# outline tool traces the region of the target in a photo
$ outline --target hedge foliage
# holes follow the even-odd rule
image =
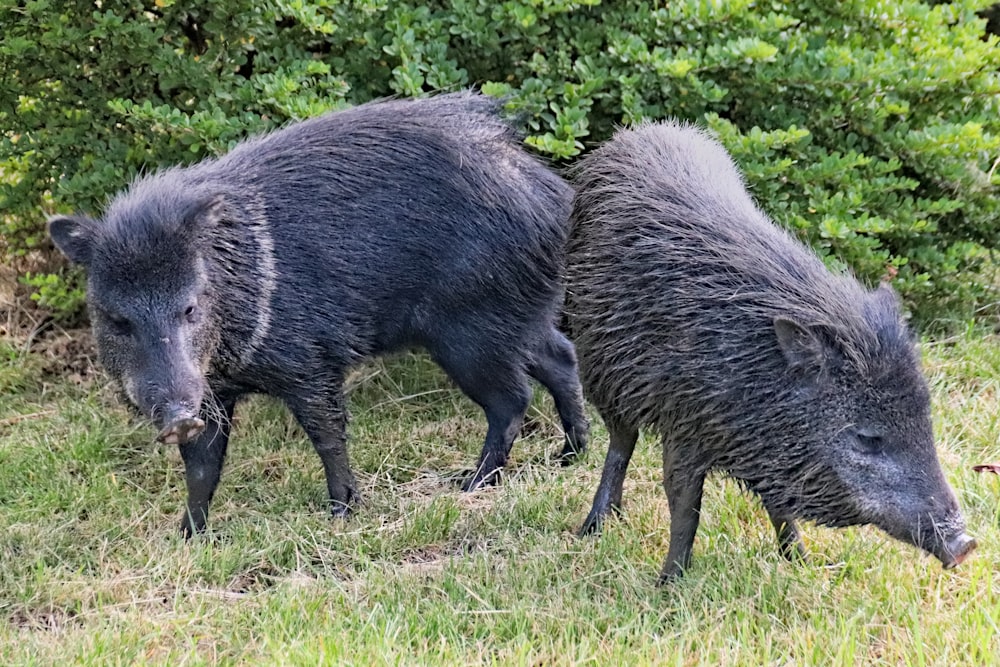
[[[7,259],[50,250],[44,237],[44,212],[71,210],[99,212],[107,197],[141,171],[221,153],[248,134],[372,98],[480,86],[490,94],[506,96],[525,123],[530,144],[563,163],[610,135],[616,125],[673,115],[709,126],[737,157],[762,207],[837,264],[845,264],[868,282],[890,277],[923,325],[987,312],[997,302],[993,255],[1000,245],[1000,48],[976,13],[992,3],[972,0],[933,5],[911,0],[867,0],[772,2],[697,0],[662,2],[581,0],[453,0],[449,3],[370,0],[177,2],[173,0],[78,2],[0,0],[0,222]],[[65,316],[78,311],[81,299],[79,275],[61,270],[28,278],[44,302]]]

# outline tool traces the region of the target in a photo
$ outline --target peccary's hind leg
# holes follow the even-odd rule
[[[499,480],[501,472],[507,461],[513,442],[520,431],[525,413],[530,401],[531,393],[526,381],[522,376],[520,382],[486,391],[466,390],[467,394],[484,409],[488,423],[487,433],[483,448],[473,473],[462,485],[463,491],[474,491],[482,486],[496,484]]]
[[[180,529],[185,538],[191,538],[194,534],[205,531],[210,503],[219,482],[227,449],[235,400],[231,400],[221,403],[217,403],[207,410],[202,410],[205,426],[201,434],[193,440],[178,447],[185,465],[185,476],[188,493],[187,508],[182,518]]]
[[[674,443],[664,441],[663,451],[664,469],[664,487],[667,495],[670,512],[670,537],[668,554],[659,578],[661,585],[681,576],[690,563],[694,540],[699,522],[704,480],[707,470],[699,467],[692,462],[681,462],[684,451]]]
[[[346,516],[359,501],[356,482],[350,467],[346,438],[347,412],[342,390],[342,381],[322,382],[322,390],[311,387],[312,395],[299,397],[288,401],[290,408],[310,439],[323,464],[328,490],[331,513],[335,516]]]
[[[462,484],[463,491],[473,491],[483,486],[497,483],[502,469],[506,463],[512,445],[521,428],[524,416],[531,399],[531,392],[527,378],[519,366],[510,358],[499,355],[515,356],[516,351],[492,347],[490,356],[482,354],[485,344],[479,340],[465,342],[453,341],[451,345],[432,351],[432,356],[466,395],[484,410],[488,423],[486,438],[475,470]]]
[[[591,511],[579,531],[580,536],[599,532],[606,516],[612,511],[620,511],[622,503],[623,484],[628,466],[638,438],[638,429],[624,423],[618,418],[605,415],[604,420],[609,432],[610,440],[600,483],[596,492]]]
[[[804,560],[807,556],[805,548],[800,535],[799,530],[794,518],[772,510],[765,505],[771,522],[775,529],[778,540],[780,552],[784,558],[790,561]]]
[[[552,396],[564,430],[565,442],[559,457],[564,464],[570,463],[586,449],[589,433],[589,426],[584,410],[583,396],[579,378],[575,349],[570,341],[554,327],[551,327],[547,336],[540,346],[528,368],[529,374],[541,383]]]

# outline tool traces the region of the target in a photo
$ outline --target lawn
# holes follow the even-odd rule
[[[661,589],[654,584],[666,552],[669,522],[655,439],[641,440],[626,482],[624,517],[609,522],[601,538],[575,538],[596,487],[608,438],[595,414],[592,449],[582,462],[563,468],[554,461],[562,440],[549,398],[538,391],[502,486],[473,494],[460,493],[456,482],[478,454],[486,420],[425,357],[408,355],[364,366],[351,380],[351,453],[364,503],[348,521],[327,517],[321,464],[299,427],[278,403],[259,398],[242,405],[207,535],[185,542],[176,531],[184,496],[181,460],[174,448],[153,443],[154,429],[121,406],[103,377],[81,383],[51,371],[52,359],[21,352],[20,343],[0,341],[0,664],[186,664],[865,665],[1000,664],[1000,476],[972,471],[973,464],[1000,461],[1000,338],[970,334],[923,346],[924,363],[932,385],[940,457],[980,547],[960,568],[945,573],[936,561],[870,527],[836,530],[805,525],[809,563],[789,564],[777,554],[770,524],[758,503],[722,476],[708,482],[692,567],[683,580]]]

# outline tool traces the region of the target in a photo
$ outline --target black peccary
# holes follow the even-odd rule
[[[580,533],[598,530],[606,514],[621,507],[623,479],[641,427],[662,436],[664,483],[671,514],[669,551],[660,581],[679,576],[688,565],[699,518],[704,478],[710,470],[723,470],[759,495],[775,528],[783,554],[790,558],[803,553],[796,518],[833,526],[872,524],[937,556],[947,568],[959,564],[974,548],[955,496],[942,474],[933,443],[929,395],[910,333],[901,319],[895,293],[887,285],[870,292],[851,277],[831,274],[814,254],[771,222],[751,201],[738,171],[725,149],[696,129],[668,121],[623,131],[579,162],[574,173],[577,190],[567,257],[566,316],[570,338],[575,341],[585,394],[599,410],[610,432],[610,445],[596,499]]]
[[[110,204],[99,222],[81,216],[52,218],[48,227],[57,246],[88,273],[88,303],[102,364],[123,386],[129,398],[161,428],[160,440],[181,445],[189,497],[181,529],[188,535],[205,527],[209,503],[219,481],[236,401],[247,393],[266,393],[283,399],[309,436],[323,461],[333,513],[344,514],[358,493],[346,450],[345,371],[366,358],[406,348],[424,348],[467,395],[485,410],[489,428],[476,471],[463,484],[468,491],[493,480],[506,461],[531,396],[528,375],[540,381],[552,394],[566,434],[564,461],[584,449],[588,430],[572,344],[554,327],[562,296],[561,277],[573,189],[523,149],[515,132],[500,117],[496,100],[463,91],[416,101],[382,101],[308,120],[243,143],[223,157],[141,178]]]

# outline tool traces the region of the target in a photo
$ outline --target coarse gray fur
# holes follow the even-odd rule
[[[769,220],[754,204],[736,167],[723,147],[694,127],[666,121],[625,130],[581,160],[573,173],[577,190],[567,260],[566,323],[577,350],[584,390],[606,422],[611,440],[602,480],[582,532],[596,531],[609,511],[620,508],[623,478],[641,427],[662,435],[665,486],[671,511],[670,549],[661,578],[677,577],[689,564],[706,473],[723,470],[760,495],[775,527],[783,553],[790,557],[803,552],[795,520],[800,518],[832,526],[872,523],[954,565],[974,548],[955,498],[942,473],[934,448],[929,395],[910,333],[902,320],[895,294],[887,285],[870,292],[853,277],[831,273],[816,255]]]
[[[376,102],[305,121],[240,144],[223,157],[141,178],[111,202],[100,221],[80,216],[58,216],[49,222],[55,244],[87,270],[89,307],[103,366],[123,385],[130,398],[162,428],[160,439],[179,444],[186,465],[189,501],[182,528],[187,534],[204,528],[210,500],[218,483],[236,400],[252,392],[281,397],[301,423],[323,460],[333,511],[343,513],[358,494],[346,451],[346,409],[342,388],[346,371],[367,358],[407,348],[425,348],[465,393],[485,410],[489,426],[477,469],[465,482],[467,490],[492,481],[504,464],[530,398],[529,375],[552,392],[566,432],[565,459],[585,447],[587,428],[573,347],[554,326],[562,294],[560,279],[573,190],[537,159],[525,152],[516,133],[500,118],[498,101],[465,91],[427,99]]]

